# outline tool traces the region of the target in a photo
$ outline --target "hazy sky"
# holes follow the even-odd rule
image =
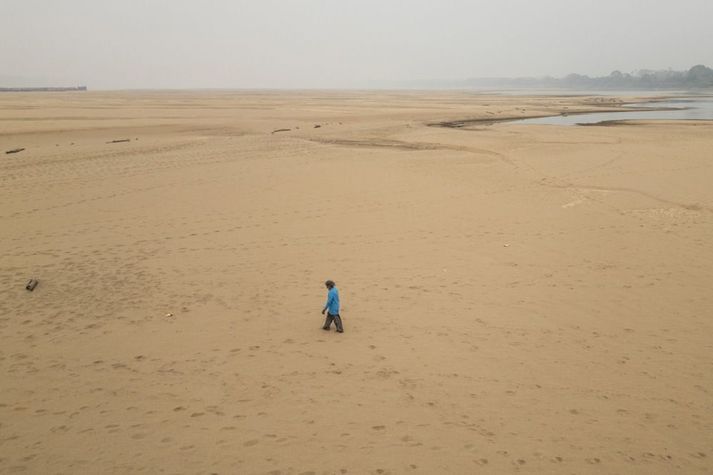
[[[28,80],[66,84],[81,83],[93,88],[192,88],[359,87],[370,82],[431,79],[462,79],[470,77],[563,75],[574,72],[599,76],[617,69],[627,72],[637,69],[685,69],[699,62],[713,67],[713,0],[407,0],[142,0],[0,0],[0,82]]]

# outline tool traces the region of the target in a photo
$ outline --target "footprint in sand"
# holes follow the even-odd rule
[[[21,473],[27,471],[27,467],[25,466],[10,466],[12,467],[8,467],[8,473]]]

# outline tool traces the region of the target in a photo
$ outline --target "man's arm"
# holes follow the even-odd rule
[[[322,315],[323,314],[326,312],[334,298],[333,294],[331,291],[328,293],[328,297],[324,307],[322,311]]]

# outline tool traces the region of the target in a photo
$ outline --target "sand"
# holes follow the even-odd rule
[[[91,92],[0,95],[0,472],[48,474],[147,473],[293,474],[438,473],[711,473],[713,469],[713,166],[713,124],[704,122],[643,122],[603,128],[470,123],[458,129],[428,125],[439,122],[615,108],[625,98],[500,96],[456,93],[294,92]],[[334,279],[341,293],[345,334],[322,331],[323,280]],[[40,279],[33,293],[23,288],[30,277]]]

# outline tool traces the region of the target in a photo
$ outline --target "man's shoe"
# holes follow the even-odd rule
[[[336,330],[336,332],[341,333],[345,332],[342,330]]]

